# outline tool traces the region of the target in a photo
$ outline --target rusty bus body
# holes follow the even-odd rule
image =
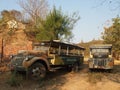
[[[75,45],[61,42],[57,41],[42,41],[38,43],[34,43],[33,46],[33,50],[31,51],[23,51],[19,53],[18,54],[13,56],[11,59],[11,71],[28,71],[29,76],[32,75],[30,76],[37,77],[45,77],[47,71],[51,71],[57,68],[64,67],[68,67],[77,69],[77,68],[83,64],[84,57],[82,51],[83,51],[86,49],[80,46]]]

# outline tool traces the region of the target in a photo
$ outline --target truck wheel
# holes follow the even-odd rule
[[[73,71],[72,70],[72,66],[66,66],[66,70],[69,72]]]
[[[28,70],[28,77],[30,77],[30,78],[35,80],[39,80],[43,79],[46,75],[46,70],[45,66],[41,63],[34,63]]]
[[[112,69],[108,69],[107,72],[110,73],[112,72]]]
[[[89,67],[89,71],[92,72],[95,70],[91,68],[90,69]]]

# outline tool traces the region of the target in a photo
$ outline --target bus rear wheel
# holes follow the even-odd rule
[[[74,63],[73,67],[72,68],[73,73],[74,72],[78,72],[79,70],[79,64],[78,63]]]

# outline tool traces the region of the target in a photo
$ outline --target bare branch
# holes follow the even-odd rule
[[[27,1],[23,0],[19,0],[19,2],[18,2],[21,7],[23,8],[24,12],[26,12],[31,18],[33,22],[35,22],[37,17],[45,18],[46,15],[48,10],[48,4],[46,0],[25,0]]]

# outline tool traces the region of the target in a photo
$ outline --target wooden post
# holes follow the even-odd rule
[[[4,42],[2,41],[4,41],[2,37],[1,46],[2,44],[1,49],[1,61],[0,62],[4,61],[3,60],[4,54]]]
[[[58,53],[60,56],[61,52],[61,45],[59,45],[59,49]]]
[[[67,48],[67,56],[69,53],[69,45]]]

